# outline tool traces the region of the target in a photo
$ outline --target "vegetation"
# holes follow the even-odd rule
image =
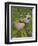
[[[31,37],[32,35],[32,8],[28,7],[23,7],[11,6],[11,35],[12,39],[14,37]],[[18,31],[15,27],[15,23],[18,23],[20,19],[24,19],[26,16],[27,15],[29,14],[31,16],[31,20],[29,26],[29,30],[27,34],[25,26],[22,30]]]

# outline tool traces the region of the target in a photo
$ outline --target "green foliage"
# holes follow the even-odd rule
[[[11,37],[25,37],[29,37],[31,35],[32,36],[32,8],[28,7],[19,7],[11,6]],[[25,28],[22,30],[18,31],[15,27],[15,22],[19,22],[19,20],[25,18],[26,14],[27,16],[29,12],[29,15],[31,15],[31,21],[29,27],[30,31],[28,32],[30,35],[28,36],[28,35],[26,32]]]

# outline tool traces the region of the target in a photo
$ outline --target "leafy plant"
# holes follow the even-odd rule
[[[32,35],[32,8],[28,7],[23,7],[11,6],[11,37],[31,37]],[[27,14],[28,16],[28,12],[31,17],[31,21],[29,25],[29,29],[30,29],[28,33],[26,31],[25,26],[22,30],[18,31],[15,27],[15,23],[17,22],[18,23],[20,19],[22,19],[26,17]],[[29,34],[29,35],[28,36],[28,34]]]

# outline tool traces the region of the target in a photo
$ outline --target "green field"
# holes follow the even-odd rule
[[[31,37],[32,35],[32,8],[28,7],[23,7],[11,6],[11,38],[16,37]],[[20,19],[24,19],[27,14],[28,16],[28,13],[31,17],[31,20],[29,25],[29,29],[30,29],[28,33],[26,31],[25,26],[22,30],[18,31],[15,27],[15,23],[18,23]]]

